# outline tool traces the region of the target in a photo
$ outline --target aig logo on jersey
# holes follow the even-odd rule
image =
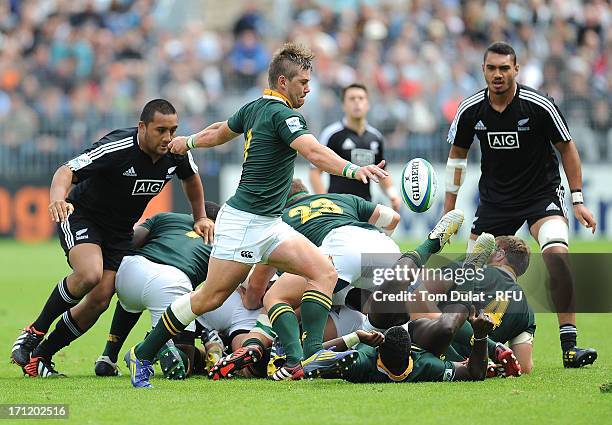
[[[487,134],[489,145],[491,149],[517,149],[521,146],[519,146],[518,132],[488,132]]]
[[[164,185],[165,180],[157,180],[137,179],[134,184],[132,195],[155,195],[159,193],[162,189]]]

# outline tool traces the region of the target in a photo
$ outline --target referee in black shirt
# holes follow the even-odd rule
[[[190,154],[182,156],[169,153],[168,146],[178,126],[178,116],[174,107],[167,100],[155,99],[146,104],[141,114],[138,126],[115,130],[103,137],[90,148],[55,171],[51,185],[49,210],[51,217],[57,224],[60,241],[73,272],[56,285],[37,319],[24,329],[13,345],[11,358],[30,376],[52,377],[58,375],[51,362],[52,355],[88,330],[107,307],[114,292],[115,275],[122,258],[131,247],[133,227],[143,213],[147,205],[176,174],[181,180],[195,219],[194,230],[208,242],[212,242],[214,224],[205,215],[203,189],[197,168]],[[41,343],[50,326],[61,315],[53,332]],[[88,297],[79,304],[80,299],[89,293]]]
[[[448,133],[448,142],[452,144],[447,165],[446,193],[444,211],[454,209],[458,191],[465,175],[468,151],[475,137],[479,141],[482,153],[481,166],[482,173],[479,184],[480,202],[472,228],[471,242],[484,231],[497,236],[514,234],[526,220],[532,235],[539,243],[550,277],[551,295],[557,311],[564,366],[569,368],[578,367],[593,363],[597,356],[596,350],[576,348],[576,323],[574,285],[568,262],[568,218],[560,176],[559,165],[553,146],[560,152],[562,163],[570,186],[574,215],[586,227],[595,232],[596,224],[592,214],[583,203],[581,165],[579,156],[564,118],[552,99],[515,81],[519,68],[514,50],[508,43],[496,42],[487,48],[482,67],[487,87],[464,100],[460,105]]]
[[[344,159],[361,166],[380,163],[384,158],[384,138],[378,130],[367,124],[366,118],[369,108],[367,88],[361,84],[355,83],[342,88],[342,94],[343,110],[345,115],[343,119],[328,126],[323,130],[319,138],[320,143],[327,146]],[[356,195],[371,201],[370,185],[336,176],[330,174],[330,184],[328,190],[324,188],[321,176],[322,171],[311,165],[310,176],[310,181],[315,193],[343,193]],[[380,180],[381,187],[389,199],[394,210],[399,212],[401,205],[401,199],[390,178]]]

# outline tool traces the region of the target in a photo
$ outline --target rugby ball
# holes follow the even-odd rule
[[[436,198],[437,190],[437,177],[435,171],[429,162],[421,158],[414,158],[406,164],[402,172],[402,182],[401,189],[403,201],[409,209],[415,212],[420,213],[427,211],[431,206]]]

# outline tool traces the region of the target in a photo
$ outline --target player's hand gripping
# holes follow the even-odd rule
[[[193,228],[196,233],[204,239],[204,243],[208,244],[212,244],[214,239],[214,222],[210,218],[202,217],[197,219],[194,223]]]
[[[593,215],[584,204],[577,204],[573,206],[574,215],[580,223],[587,228],[590,228],[594,235],[596,228],[597,224],[595,219],[594,219]]]
[[[178,136],[173,138],[171,142],[168,144],[168,148],[169,148],[171,153],[183,155],[185,155],[189,149],[186,144],[188,137],[182,136]]]
[[[375,165],[374,164],[360,167],[356,173],[354,178],[361,181],[365,184],[367,184],[369,179],[370,179],[377,183],[379,182],[379,179],[384,179],[390,174],[382,168],[386,164],[383,159],[379,164]]]
[[[484,312],[484,310],[480,310],[477,317],[475,313],[475,309],[472,305],[469,321],[471,323],[474,333],[474,339],[481,339],[487,337],[493,329],[494,324],[490,316]]]
[[[74,211],[74,206],[64,200],[55,200],[50,203],[48,207],[49,212],[51,219],[55,222],[65,222],[70,214]]]
[[[373,331],[357,330],[356,332],[359,338],[360,342],[372,347],[376,347],[380,345],[384,342],[384,335],[377,331]]]

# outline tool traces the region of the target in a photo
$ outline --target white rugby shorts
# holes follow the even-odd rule
[[[279,217],[266,217],[239,210],[224,203],[219,212],[215,224],[215,235],[211,257],[226,260],[230,260],[248,264],[267,263],[270,254],[284,241],[294,237],[302,236]]]

